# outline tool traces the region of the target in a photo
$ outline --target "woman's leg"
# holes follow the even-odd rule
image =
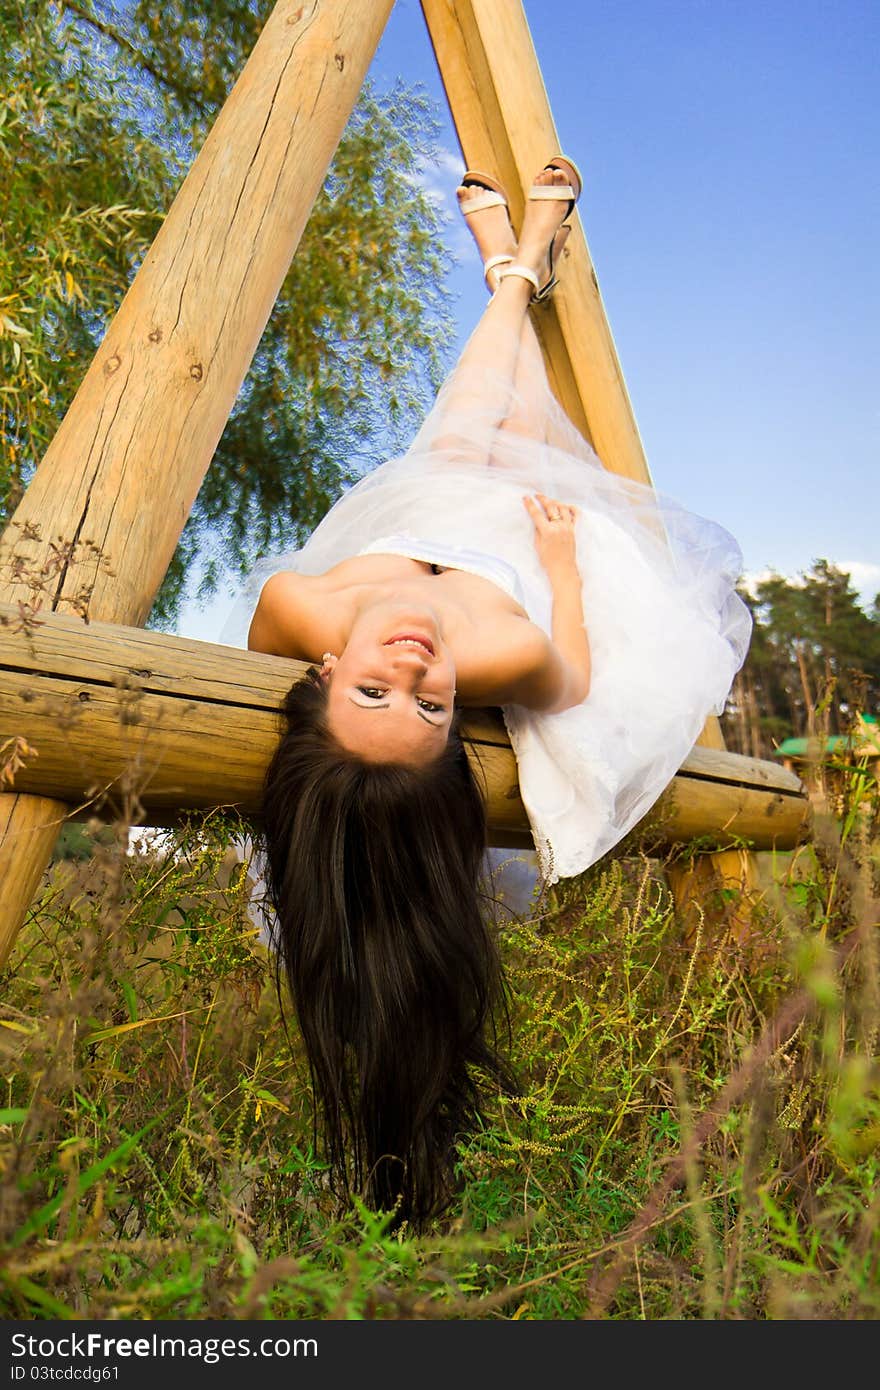
[[[531,317],[526,314],[521,327],[515,371],[507,411],[498,426],[500,431],[516,433],[534,438],[545,439],[546,422],[536,406],[536,400],[543,397],[545,393],[546,366]]]
[[[492,434],[510,418],[516,428],[516,415],[510,416],[518,375],[522,386],[541,358],[540,349],[527,313],[534,288],[528,280],[515,276],[503,276],[480,318],[444,391],[438,433],[430,442],[433,448],[462,448],[488,455]],[[471,215],[469,222],[483,260],[503,252],[514,252],[516,261],[532,270],[542,284],[548,275],[548,247],[567,210],[562,201],[528,201],[519,245],[514,247],[505,208],[493,207]],[[478,421],[480,438],[464,440],[455,417]],[[544,170],[534,178],[536,183],[565,184],[568,178],[561,170]],[[459,198],[472,196],[474,190],[461,188]]]

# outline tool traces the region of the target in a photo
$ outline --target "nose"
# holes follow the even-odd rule
[[[428,665],[423,653],[411,648],[400,648],[394,652],[392,659],[393,668],[407,674],[412,674],[419,677],[424,676],[428,670]]]

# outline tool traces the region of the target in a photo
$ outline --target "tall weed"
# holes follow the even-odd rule
[[[871,1318],[880,1315],[878,1161],[880,1130],[877,787],[856,768],[842,816],[817,816],[814,842],[789,855],[761,856],[767,882],[745,940],[716,920],[685,940],[660,861],[635,848],[553,888],[501,926],[521,1096],[497,1100],[488,1127],[461,1140],[461,1200],[443,1223],[418,1237],[362,1205],[339,1210],[314,1145],[308,1073],[294,1027],[284,1034],[266,946],[250,918],[246,869],[229,850],[239,824],[218,813],[130,852],[126,824],[88,860],[55,864],[4,973],[0,1026],[5,1081],[0,1103],[0,1308],[18,1318]]]

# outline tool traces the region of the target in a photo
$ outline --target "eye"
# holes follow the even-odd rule
[[[442,706],[420,698],[418,702],[420,707],[428,712],[444,712],[444,707]]]
[[[358,686],[357,689],[366,696],[371,699],[382,699],[387,692],[374,687],[364,687]]]

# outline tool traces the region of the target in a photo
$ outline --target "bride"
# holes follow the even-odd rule
[[[725,530],[645,486],[607,472],[554,400],[529,314],[552,294],[581,179],[575,164],[557,155],[535,176],[517,242],[502,187],[486,174],[467,173],[457,195],[482,257],[491,298],[455,369],[406,455],[386,462],[340,498],[300,550],[262,563],[250,582],[249,648],[313,663],[284,701],[285,729],[266,776],[261,829],[279,972],[286,978],[308,1057],[332,1188],[343,1198],[355,1192],[418,1228],[447,1207],[455,1192],[456,1141],[481,1121],[487,1084],[515,1087],[494,1027],[504,1013],[503,975],[495,937],[481,901],[487,823],[480,776],[457,731],[462,706],[501,706],[543,875],[549,881],[583,872],[639,821],[670,782],[711,711],[720,712],[748,648],[752,619],[734,587],[741,568],[740,548]]]

